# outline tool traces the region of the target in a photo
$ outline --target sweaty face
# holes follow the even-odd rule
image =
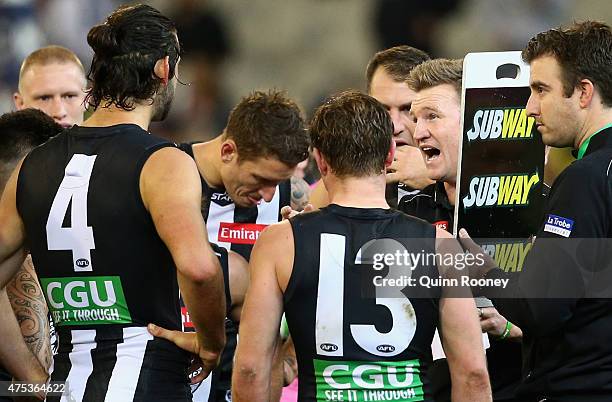
[[[383,104],[389,113],[393,122],[394,128],[394,138],[397,146],[406,145],[414,145],[413,136],[414,128],[414,124],[409,114],[411,108],[411,104],[415,96],[415,92],[410,89],[406,83],[396,81],[386,72],[384,68],[380,67],[375,71],[370,84],[370,95]]]
[[[580,131],[579,105],[580,93],[576,88],[569,98],[565,96],[561,79],[562,71],[558,61],[552,56],[543,56],[533,60],[530,64],[530,82],[531,94],[527,104],[527,114],[535,118],[537,130],[541,133],[544,144],[556,147],[562,147],[575,146],[575,140]]]
[[[85,107],[83,103],[85,95],[84,89],[85,85],[85,78],[81,69],[72,62],[65,63],[54,63],[43,65],[36,64],[27,69],[21,78],[20,85],[20,92],[15,95],[15,105],[18,110],[29,108],[39,109],[51,117],[59,124],[66,127],[82,123]]]
[[[458,146],[460,138],[460,101],[456,90],[451,84],[444,84],[422,90],[418,92],[413,102],[411,111],[416,123],[414,138],[423,156],[430,180],[443,181],[454,183],[456,181],[458,154]]]
[[[295,169],[295,166],[289,166],[274,158],[261,157],[253,160],[239,161],[239,158],[234,158],[232,161],[224,163],[221,173],[224,186],[228,194],[237,205],[245,207],[250,207],[259,204],[262,200],[268,202],[272,200],[277,185],[282,181],[289,179]]]

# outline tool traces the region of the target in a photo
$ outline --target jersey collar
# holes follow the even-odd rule
[[[433,201],[436,206],[442,207],[448,210],[454,210],[454,207],[450,203],[444,186],[444,182],[439,181],[434,184],[433,193]]]
[[[583,158],[587,152],[590,143],[594,136],[608,129],[612,128],[612,123],[611,123],[598,130],[587,138],[579,148],[577,156],[577,160],[579,160]],[[600,148],[600,146],[592,147],[595,148],[590,151]]]

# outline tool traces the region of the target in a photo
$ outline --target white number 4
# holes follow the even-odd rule
[[[72,250],[74,271],[92,271],[91,252],[95,247],[92,227],[87,226],[87,200],[89,184],[95,160],[97,155],[90,156],[81,154],[74,154],[65,169],[65,174],[51,206],[46,226],[48,250]],[[63,227],[63,222],[71,202],[70,227]]]

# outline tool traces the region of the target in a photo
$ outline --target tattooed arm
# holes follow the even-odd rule
[[[28,255],[21,268],[15,275],[6,288],[10,302],[18,322],[25,342],[29,349],[38,359],[43,367],[48,371],[52,359],[50,343],[48,313],[47,306],[32,263],[31,257]]]
[[[291,176],[291,208],[296,211],[302,211],[308,203],[310,194],[310,188],[307,182],[304,180],[294,176]]]

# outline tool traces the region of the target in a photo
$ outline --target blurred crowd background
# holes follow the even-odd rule
[[[557,25],[588,18],[612,22],[612,0],[262,0],[152,0],[140,2],[150,4],[173,18],[179,29],[179,38],[185,51],[179,70],[179,77],[187,86],[179,85],[172,111],[167,121],[153,125],[150,130],[178,142],[210,139],[221,133],[231,106],[252,89],[284,88],[308,113],[331,93],[348,88],[365,89],[364,71],[368,60],[376,51],[396,45],[407,44],[423,49],[435,57],[463,57],[467,52],[484,51],[521,50],[533,34]],[[14,110],[12,95],[16,88],[20,63],[33,50],[49,44],[60,44],[75,51],[88,69],[92,54],[86,40],[88,30],[126,0],[0,0],[0,113]]]

